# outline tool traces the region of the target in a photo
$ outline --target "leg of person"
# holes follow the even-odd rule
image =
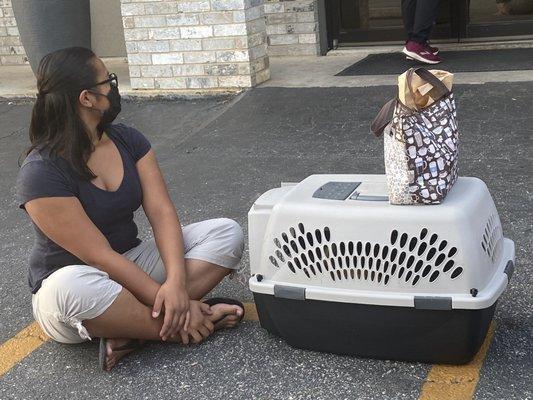
[[[438,15],[440,0],[425,0],[423,1],[417,1],[416,8],[415,19],[413,29],[412,40],[421,44],[427,43],[431,31]]]
[[[108,274],[94,267],[86,265],[70,265],[56,271],[43,281],[41,288],[32,298],[32,306],[34,317],[46,334],[55,341],[67,344],[76,344],[89,340],[93,337],[104,337],[115,338],[159,340],[159,333],[163,323],[163,317],[152,318],[150,309],[141,303],[128,291],[119,284],[109,278]],[[221,308],[208,317],[213,321],[223,316],[231,308],[227,304],[225,309]],[[113,347],[122,346],[124,341],[115,343],[111,340],[109,345],[111,353]]]
[[[206,295],[227,275],[236,269],[241,259],[244,247],[244,236],[241,228],[237,222],[227,218],[216,218],[202,221],[182,227],[184,241],[185,261],[185,267],[187,271],[187,280],[186,285],[190,298],[194,300],[200,300]],[[155,239],[151,239],[130,250],[123,255],[133,261],[156,281],[162,284],[166,279],[166,271],[156,244]],[[218,329],[235,326],[240,319],[240,307],[233,305],[231,315],[214,325]],[[212,311],[228,308],[223,304],[212,305]]]
[[[241,259],[244,247],[244,235],[238,223],[228,218],[219,218],[201,221],[182,227],[184,241],[185,263],[187,274],[187,289],[191,299],[199,300],[209,293],[225,276],[236,270]],[[123,254],[138,265],[157,282],[162,283],[166,281],[166,272],[154,238]]]
[[[407,35],[407,41],[411,40],[415,20],[415,16],[417,0],[402,0],[401,4],[402,10],[402,16],[404,25]]]

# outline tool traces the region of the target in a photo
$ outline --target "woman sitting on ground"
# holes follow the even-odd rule
[[[200,300],[237,266],[241,258],[244,244],[242,229],[235,221],[224,218],[207,220],[181,227],[150,143],[139,131],[121,124],[111,125],[121,109],[117,78],[92,51],[84,48],[68,48],[49,54],[42,59],[37,74],[38,95],[33,109],[29,134],[31,143],[19,172],[17,190],[20,207],[28,213],[36,230],[36,239],[29,263],[29,284],[31,288],[33,314],[45,333],[55,341],[73,344],[100,337],[100,362],[103,369],[110,370],[120,358],[149,340],[199,343],[215,330],[233,327],[243,318],[244,308],[240,302],[228,299]],[[154,233],[154,239],[141,242],[132,216],[141,204]]]

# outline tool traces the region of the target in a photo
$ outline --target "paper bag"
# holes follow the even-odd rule
[[[411,74],[411,86],[414,96],[411,94],[407,80],[409,74],[409,70],[399,76],[398,81],[399,95],[399,99],[406,107],[413,109],[422,109],[427,107],[432,104],[437,100],[437,96],[431,84],[424,81],[421,77],[416,74]],[[453,84],[453,74],[447,71],[439,70],[428,70],[445,84],[447,88],[451,91]]]

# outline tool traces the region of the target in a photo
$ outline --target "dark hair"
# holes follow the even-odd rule
[[[45,148],[55,155],[61,155],[82,178],[89,180],[96,177],[87,165],[87,161],[94,149],[87,127],[78,114],[78,98],[81,91],[95,85],[97,76],[94,63],[96,56],[91,50],[81,47],[70,47],[53,52],[43,57],[39,64],[37,74],[37,98],[33,107],[29,132],[29,138],[32,145],[25,151],[25,157],[35,148]]]

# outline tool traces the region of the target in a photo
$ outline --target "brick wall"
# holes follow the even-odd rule
[[[319,55],[318,11],[317,0],[298,0],[294,1],[274,0],[267,0],[264,5],[266,18],[268,39],[268,54],[274,56],[305,55]]]
[[[124,30],[132,87],[151,89],[192,89],[205,88],[250,87],[268,79],[270,74],[266,46],[266,30],[262,4],[264,0],[182,0],[178,1],[158,0],[122,0],[122,11]]]
[[[27,62],[25,51],[20,40],[19,33],[11,4],[11,0],[0,0],[0,65],[14,65],[23,64]]]

